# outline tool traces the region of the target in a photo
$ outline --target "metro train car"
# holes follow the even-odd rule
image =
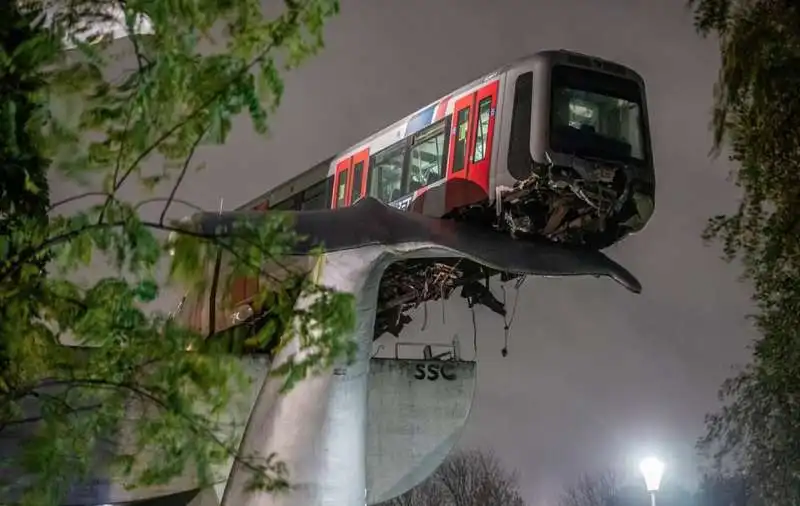
[[[634,70],[608,60],[564,50],[547,50],[528,56],[469,83],[370,136],[243,206],[247,209],[315,210],[347,207],[369,195],[393,207],[437,217],[461,219],[509,233],[516,238],[541,238],[600,250],[645,227],[654,210],[655,178],[644,81]]]
[[[515,245],[541,241],[576,246],[591,255],[644,228],[654,211],[655,176],[644,81],[633,69],[607,60],[563,50],[541,51],[471,82],[359,142],[242,206],[239,210],[335,210],[349,207],[368,197],[405,211],[458,221],[457,226],[511,236]],[[521,276],[517,273],[501,271],[456,258],[409,259],[389,265],[381,278],[374,337],[387,333],[397,336],[411,319],[409,312],[425,302],[448,298],[458,287],[471,308],[478,303],[503,316],[506,306],[491,293],[488,280],[498,274],[503,282]],[[248,303],[259,289],[260,280],[237,278],[226,292],[230,309]],[[187,311],[194,326],[213,332],[219,319],[210,317],[225,308],[201,304]],[[207,294],[193,294],[200,301],[213,299]]]

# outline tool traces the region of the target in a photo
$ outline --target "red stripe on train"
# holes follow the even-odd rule
[[[433,121],[437,121],[442,119],[445,115],[446,109],[451,97],[452,96],[448,95],[440,101],[437,107]]]

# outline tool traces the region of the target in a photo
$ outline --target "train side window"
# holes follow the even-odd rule
[[[354,204],[362,195],[362,184],[364,163],[363,161],[355,164],[354,168],[354,172],[352,185],[351,190],[351,204]]]
[[[454,173],[463,170],[466,165],[465,161],[466,157],[466,150],[468,127],[468,122],[470,110],[470,106],[458,111],[457,120],[456,135],[453,166],[452,172]]]
[[[410,151],[410,164],[409,191],[413,191],[421,187],[432,184],[444,177],[444,162],[446,158],[445,149],[445,124],[442,122],[430,130],[422,133],[415,139]]]
[[[300,209],[303,210],[317,210],[326,208],[325,199],[326,181],[322,181],[315,184],[305,190],[302,194],[302,199]]]
[[[333,199],[334,177],[335,176],[331,175],[326,178],[325,183],[325,204],[324,208],[328,209],[332,207]]]
[[[487,145],[491,103],[492,97],[486,97],[479,102],[478,109],[477,128],[475,138],[475,143],[473,157],[473,162],[480,162],[486,158],[486,152]]]
[[[405,143],[391,147],[375,155],[374,162],[370,171],[372,175],[372,179],[370,191],[370,195],[385,203],[391,202],[398,199],[403,196],[402,188],[403,184],[403,166],[405,151]]]
[[[336,208],[340,208],[345,206],[346,198],[346,188],[349,169],[346,169],[339,172],[338,177],[336,195]]]
[[[295,210],[295,202],[294,195],[272,206],[271,209],[276,210]]]
[[[518,76],[515,85],[509,140],[507,167],[509,173],[517,179],[521,180],[530,176],[531,159],[530,148],[531,137],[533,72],[527,72]]]

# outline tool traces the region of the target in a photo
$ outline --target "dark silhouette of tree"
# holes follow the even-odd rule
[[[39,24],[34,24],[35,12],[22,13],[14,1],[0,2],[0,55],[4,56],[0,72],[0,237],[8,236],[13,229],[22,226],[22,220],[29,220],[42,228],[46,224],[49,201],[47,174],[50,162],[42,153],[41,139],[35,130],[30,128],[34,118],[45,110],[43,68],[54,61],[58,49],[45,47],[37,51],[30,50],[25,43],[36,38],[47,41],[47,35]],[[9,342],[6,338],[8,321],[13,321],[6,306],[0,304],[0,392],[8,380],[7,376],[12,369],[9,359]],[[23,297],[27,310],[31,310],[40,294],[41,285],[38,281],[39,276],[32,276]],[[30,264],[43,276],[48,256],[43,255]],[[0,241],[9,251],[3,251],[3,256],[14,256],[13,245]],[[16,285],[21,284],[20,276],[16,275],[9,281]]]
[[[583,474],[572,484],[566,487],[561,497],[558,502],[559,506],[617,506],[620,502],[618,481],[616,475],[613,471],[606,471],[596,474]]]
[[[382,504],[382,506],[526,506],[519,492],[516,474],[505,469],[493,454],[478,450],[455,452],[425,481],[417,487],[400,496]]]
[[[2,169],[0,180],[0,231],[7,229],[18,215],[46,217],[49,204],[47,173],[50,162],[42,153],[36,133],[29,128],[31,120],[46,107],[42,94],[45,88],[42,72],[44,66],[54,62],[57,49],[30,51],[25,48],[24,43],[36,37],[43,37],[41,26],[34,24],[35,13],[21,13],[14,1],[0,3],[0,14],[4,22],[0,25],[0,45],[2,52],[10,61],[6,60],[0,73],[0,114],[2,118],[0,125],[0,162]]]
[[[746,506],[755,504],[752,500],[751,487],[744,475],[740,474],[727,475],[711,474],[705,474],[702,480],[697,493],[697,504],[700,506]]]
[[[651,500],[642,478],[638,476],[633,480],[626,480],[624,485],[618,474],[611,469],[595,473],[582,475],[572,483],[568,484],[564,489],[558,502],[558,506],[651,506]],[[699,495],[686,490],[678,484],[668,482],[662,483],[657,495],[657,506],[722,506],[722,503],[706,503],[699,500]],[[733,503],[729,506],[739,506]]]
[[[719,39],[722,65],[716,87],[713,121],[715,151],[726,151],[734,165],[733,178],[743,193],[737,211],[711,219],[704,238],[721,241],[727,259],[741,259],[744,277],[752,284],[756,313],[752,318],[761,336],[753,345],[753,361],[721,386],[722,409],[707,417],[707,433],[697,444],[723,474],[730,472],[747,475],[752,487],[751,501],[760,496],[768,504],[800,504],[800,313],[800,134],[800,3],[789,0],[689,0],[699,32]]]
[[[441,485],[435,479],[435,473],[434,476],[426,480],[421,484],[402,495],[383,503],[382,506],[450,506],[453,504],[452,499]]]

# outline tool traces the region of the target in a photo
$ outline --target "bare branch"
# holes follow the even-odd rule
[[[150,203],[163,202],[167,201],[167,197],[153,197],[155,198],[146,199],[139,202],[134,206],[134,210],[138,211],[142,207]],[[188,201],[180,199],[172,198],[172,203],[180,204],[190,208],[197,212],[201,213],[206,212],[206,210]]]
[[[618,485],[616,475],[613,471],[607,470],[603,472],[595,474],[583,474],[571,485],[566,487],[559,501],[559,506],[612,506],[615,502],[618,496]]]
[[[209,126],[206,126],[198,135],[196,139],[193,143],[183,165],[180,173],[175,183],[174,184],[169,196],[159,218],[159,224],[163,225],[168,210],[187,172],[189,166],[196,151],[199,144],[205,136],[208,131]]]
[[[222,86],[197,108],[164,132],[149,146],[143,150],[127,168],[115,187],[115,192],[119,189],[142,161],[154,151],[162,143],[200,114],[206,110],[227,91],[228,87],[250,71],[252,67],[262,61],[273,48],[275,44],[271,43],[260,52],[259,55],[246,65]]]
[[[150,64],[150,62],[140,49],[138,42],[138,36],[135,29],[135,19],[129,20],[126,15],[126,26],[128,33],[128,38],[131,42],[136,57],[139,70],[142,73],[145,69],[146,65]],[[122,12],[125,12],[127,4],[126,0],[117,0]]]
[[[524,502],[518,490],[515,473],[507,471],[491,453],[475,450],[458,452],[448,457],[430,478],[415,488],[385,503],[384,506],[524,506]]]
[[[106,192],[90,191],[74,195],[61,200],[57,201],[49,206],[47,210],[48,213],[60,206],[86,198],[95,196],[102,197],[108,197],[112,195]]]

